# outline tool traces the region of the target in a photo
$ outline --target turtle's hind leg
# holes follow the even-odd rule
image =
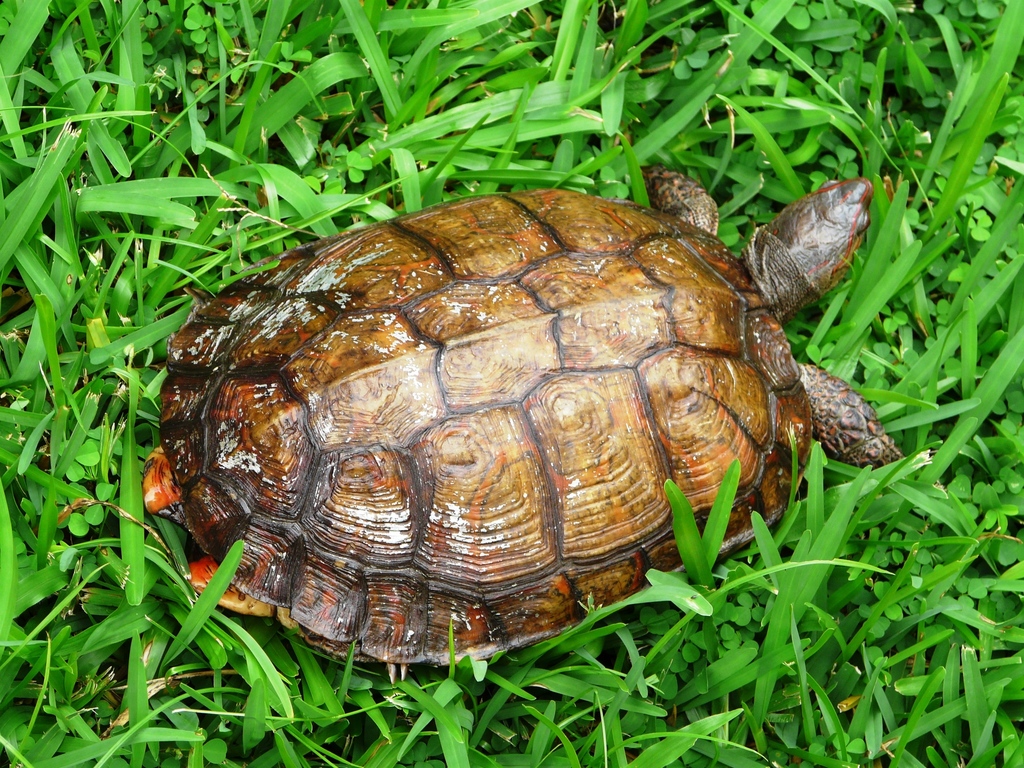
[[[669,170],[660,165],[643,168],[644,179],[652,207],[664,213],[669,214],[713,235],[717,234],[719,217],[716,203],[698,182],[681,173]]]
[[[158,446],[150,454],[146,462],[143,475],[143,484],[144,504],[147,511],[152,514],[167,518],[180,525],[184,525],[184,520],[181,502],[182,498],[181,490],[176,480],[170,463],[162,447]]]
[[[846,382],[813,365],[800,364],[801,378],[811,404],[814,435],[828,455],[851,465],[880,467],[903,458],[903,454],[881,425],[873,408]]]
[[[276,615],[278,609],[270,604],[256,599],[242,592],[231,584],[220,599],[218,604],[222,607],[240,614],[265,617],[272,617]],[[197,593],[203,592],[208,585],[218,567],[218,563],[208,555],[189,563],[190,573],[190,582]]]

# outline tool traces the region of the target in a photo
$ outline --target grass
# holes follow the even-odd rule
[[[1024,493],[1024,225],[1024,70],[1020,62],[1024,2],[925,0],[919,8],[883,0],[762,0],[736,3],[465,0],[420,7],[369,0],[49,0],[0,1],[0,425],[0,765],[62,766],[677,766],[1024,766],[1024,546],[1020,538]],[[701,578],[654,573],[652,589],[539,646],[491,660],[415,670],[394,685],[380,666],[325,659],[275,624],[223,614],[193,595],[182,575],[184,534],[164,521],[143,518],[138,477],[142,460],[156,440],[165,342],[188,312],[187,286],[217,291],[253,262],[303,241],[473,192],[552,185],[642,200],[636,168],[659,161],[699,177],[721,205],[723,239],[736,250],[774,211],[828,178],[867,175],[877,184],[872,226],[849,278],[787,327],[795,354],[850,380],[873,402],[910,459],[883,471],[856,471],[813,454],[798,498],[776,530],[755,524],[756,544],[711,568],[703,543],[688,546]]]

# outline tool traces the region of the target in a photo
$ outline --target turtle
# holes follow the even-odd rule
[[[404,672],[410,664],[448,664],[451,655],[485,658],[548,638],[583,620],[589,606],[611,604],[643,588],[647,571],[682,568],[663,482],[671,478],[685,494],[703,525],[728,466],[738,459],[741,477],[721,552],[751,541],[753,511],[772,524],[781,517],[816,437],[830,455],[851,464],[881,466],[902,456],[866,401],[846,382],[794,359],[783,326],[800,308],[824,295],[844,274],[869,222],[872,185],[867,179],[828,182],[756,230],[739,260],[717,236],[718,208],[698,181],[656,165],[643,171],[652,207],[555,188],[463,198],[292,248],[213,296],[199,293],[186,323],[168,341],[159,444],[145,465],[144,497],[147,510],[186,527],[207,557],[193,564],[193,581],[200,587],[236,540],[245,542],[226,605],[240,611],[275,617],[331,656],[382,661]]]

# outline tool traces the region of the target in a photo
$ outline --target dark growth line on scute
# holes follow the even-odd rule
[[[683,566],[678,553],[678,548],[675,542],[675,535],[670,516],[668,525],[656,535],[640,546],[642,554],[650,564],[650,568],[664,567],[654,561],[653,552],[663,546],[669,546],[675,557],[674,570],[682,570]]]
[[[571,617],[575,625],[582,621],[586,616],[586,611],[582,604],[586,595],[581,591],[576,582],[569,574],[568,569],[561,571],[560,576],[564,578],[569,587],[570,595],[570,609]]]
[[[290,610],[294,603],[294,585],[302,571],[303,563],[308,557],[310,549],[306,542],[306,534],[301,523],[298,527],[298,535],[287,544],[284,558],[283,577],[286,584],[282,589],[282,605]]]
[[[409,237],[411,239],[420,244],[427,252],[435,255],[449,278],[453,280],[458,280],[453,266],[449,261],[445,253],[439,248],[435,246],[422,236],[416,232],[405,227],[401,222],[406,216],[402,216],[385,222],[386,225]]]
[[[641,404],[647,424],[648,432],[660,461],[664,479],[672,479],[672,473],[671,469],[672,465],[667,449],[660,435],[660,430],[650,402],[650,393],[637,367],[629,369],[633,377],[640,395]]]
[[[538,223],[542,228],[563,251],[569,251],[556,229],[550,225],[543,219],[538,216],[526,206],[513,198],[509,195],[502,194],[497,196],[509,202],[520,209],[530,219]]]
[[[540,295],[525,285],[520,278],[516,278],[513,283],[520,288],[534,301],[537,306],[549,319],[552,337],[556,345],[559,367],[563,372],[566,368],[566,359],[561,334],[560,322],[562,315],[561,310],[554,309],[543,300]]]
[[[645,545],[641,544],[638,548],[637,553],[641,559],[643,569],[645,573],[653,567],[653,563]]]
[[[447,415],[442,420],[456,416],[467,416],[480,412],[503,407],[518,407],[534,392],[540,387],[554,378],[568,371],[562,370],[543,372],[542,378],[522,396],[515,396],[510,399],[490,400],[485,403],[467,405],[456,408],[449,405]]]
[[[556,564],[565,562],[565,540],[564,521],[555,479],[541,447],[542,443],[526,406],[527,399],[540,387],[539,383],[515,406],[516,410],[525,426],[530,445],[537,457],[546,491],[544,507],[544,511],[552,525],[555,540],[556,558]]]
[[[556,346],[556,351],[560,372],[565,372],[567,368],[566,354],[562,337],[561,321],[562,319],[561,313],[556,311],[550,319],[550,324],[551,334]]]
[[[192,324],[202,324],[217,327],[235,326],[236,323],[227,318],[209,317],[204,315],[196,319],[190,317],[182,327]],[[199,310],[201,313],[201,308]]]
[[[392,309],[403,313],[414,310],[416,306],[438,295],[451,290],[454,286],[462,284],[483,285],[493,285],[498,286],[515,283],[515,278],[507,275],[495,278],[489,277],[463,277],[453,276],[452,281],[426,292],[410,297],[403,302],[387,307],[381,307],[377,309]],[[366,308],[359,310],[347,310],[348,313],[361,312],[367,312]],[[411,319],[407,317],[414,326]]]
[[[802,395],[806,396],[806,390],[801,379],[798,378],[795,384],[788,388],[784,389],[770,390],[781,397],[788,397]]]
[[[754,496],[754,501],[751,511],[755,510],[763,513],[765,511],[764,500],[759,490],[764,480],[768,465],[766,455],[762,454],[759,460],[759,469],[753,480],[747,485],[742,487],[738,487],[736,493],[733,506],[734,510],[737,503],[749,496]],[[747,541],[753,538],[753,530],[749,527],[750,535]]]
[[[662,286],[674,292],[676,288],[675,284],[665,281],[657,276],[646,266],[635,257],[635,252],[636,248],[631,248],[627,256],[631,263],[636,267],[652,282],[657,285]],[[676,238],[664,235],[654,235],[646,238],[642,244],[647,244],[661,240],[675,240]]]
[[[231,531],[231,540],[224,545],[224,552],[228,550],[233,542],[241,537],[255,514],[251,504],[239,490],[232,479],[217,474],[205,469],[202,473],[197,473],[191,485],[194,487],[201,480],[205,480],[208,485],[218,493],[228,496],[233,503],[237,504],[243,513]]]
[[[616,252],[633,261],[639,266],[639,264],[634,258],[633,253],[639,248],[652,242],[665,239],[677,240],[678,238],[669,233],[652,233],[640,235],[629,241],[622,251]]]
[[[724,275],[711,263],[704,258],[698,249],[691,244],[688,238],[685,237],[675,238],[675,239],[715,277],[720,280],[740,299],[743,313],[745,313],[750,307],[743,290]],[[735,255],[726,247],[727,257],[737,262],[744,269],[746,268],[744,263],[740,259],[736,259]]]
[[[738,355],[727,351],[697,346],[674,338],[669,345],[653,350],[642,357],[630,367],[639,370],[642,364],[662,354],[678,348],[695,354],[693,359],[704,358],[711,358],[727,360],[738,360],[742,362],[748,362],[742,353]],[[759,370],[758,377],[762,378]]]
[[[772,444],[777,442],[778,436],[778,403],[776,393],[769,387],[765,387],[768,399],[769,429],[768,446],[765,450],[770,453],[770,448]]]
[[[280,367],[275,374],[277,378],[282,384],[284,391],[290,399],[294,400],[300,406],[301,419],[300,428],[303,434],[312,447],[314,451],[321,452],[322,450],[319,439],[315,437],[310,425],[311,420],[309,407],[305,400],[300,396],[286,376],[283,375]]]
[[[442,373],[443,364],[442,359],[447,348],[447,344],[439,344],[433,359],[432,372],[433,377],[440,393],[443,406],[446,412],[446,414],[440,418],[444,419],[456,412],[452,407],[450,395],[448,389],[445,385]]]
[[[210,412],[222,389],[224,384],[228,377],[226,372],[220,371],[211,381],[198,416],[199,423],[202,436],[203,452],[201,467],[196,473],[196,477],[203,475],[209,468],[212,456],[211,443],[216,439],[210,435],[215,428],[210,417]]]
[[[765,454],[768,449],[762,447],[760,443],[755,439],[739,416],[728,404],[717,398],[697,390],[692,390],[693,394],[700,398],[705,398],[721,405],[736,425],[758,450],[763,460]],[[770,435],[767,443],[770,447],[772,440]],[[758,373],[758,378],[761,378]]]
[[[411,443],[407,446],[384,445],[382,442],[379,446],[383,449],[392,451],[397,455],[403,471],[408,472],[409,490],[410,519],[412,524],[412,545],[406,567],[411,571],[417,571],[426,582],[427,576],[416,564],[416,553],[420,552],[427,534],[429,522],[429,512],[432,506],[433,489],[427,487],[423,480],[423,476]]]
[[[685,344],[678,341],[678,337],[677,328],[679,327],[678,320],[674,311],[673,307],[678,289],[674,286],[669,285],[660,302],[665,312],[669,322],[670,328],[670,336],[679,344]]]
[[[300,294],[283,288],[285,284],[293,279],[308,266],[308,262],[315,260],[318,254],[318,250],[311,247],[315,244],[331,241],[332,237],[301,245],[262,260],[259,265],[276,260],[282,262],[287,258],[298,256],[303,260],[282,269],[280,264],[274,268],[250,275],[232,284],[256,290],[268,290],[277,291],[281,298],[293,297]],[[259,278],[263,278],[263,283],[252,282]],[[342,234],[334,237],[340,239]]]
[[[221,365],[214,365],[207,367],[195,365],[190,365],[167,361],[167,369],[170,374],[182,376],[189,376],[216,375],[223,372],[227,366]]]
[[[580,376],[596,374],[610,374],[626,372],[630,370],[630,366],[610,366],[606,367],[589,369],[573,369],[564,367],[557,371],[552,372],[525,392],[520,399],[513,404],[524,403],[529,399],[535,395],[540,388],[553,379],[562,376]]]
[[[434,476],[430,463],[426,455],[427,449],[423,442],[427,432],[446,419],[442,419],[418,430],[409,440],[406,447],[410,459],[409,467],[416,481],[418,505],[411,507],[411,512],[416,521],[414,525],[418,535],[411,556],[410,567],[418,571],[423,577],[428,586],[433,573],[423,553],[423,544],[429,530],[431,512],[434,506],[435,485]]]
[[[335,312],[335,318],[345,312],[346,310],[343,306],[339,304],[333,299],[323,290],[305,292],[298,292],[289,295],[289,298],[303,299],[311,303],[322,303]]]
[[[343,232],[335,235],[317,239],[303,243],[274,255],[266,257],[253,264],[250,268],[255,269],[275,261],[282,261],[293,256],[300,256],[304,258],[316,258],[323,248],[346,236],[350,232]],[[266,271],[258,274],[264,275]]]

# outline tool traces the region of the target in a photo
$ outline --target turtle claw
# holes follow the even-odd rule
[[[409,665],[406,663],[387,663],[387,667],[390,680],[393,686],[399,679],[405,681],[408,675]]]

